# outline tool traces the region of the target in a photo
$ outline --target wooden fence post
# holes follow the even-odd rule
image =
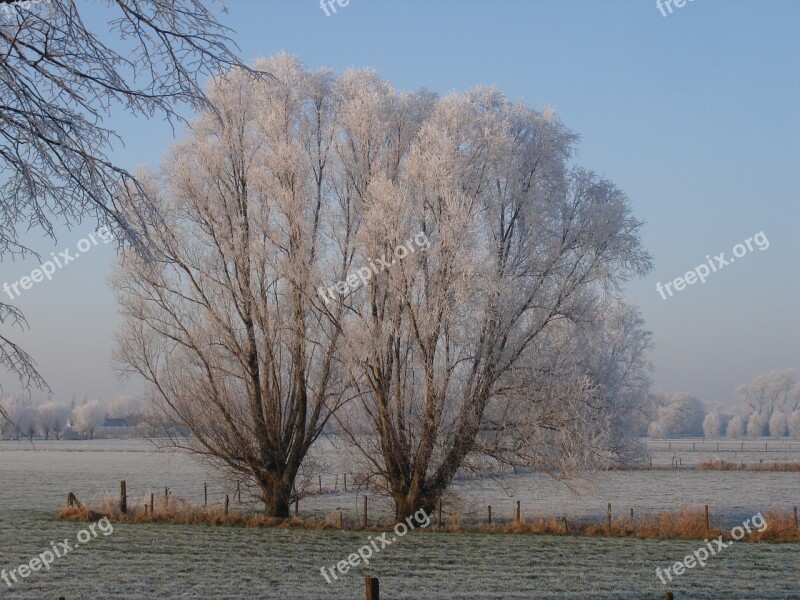
[[[442,528],[442,499],[440,498],[438,502],[438,517],[437,526],[438,528]]]
[[[342,529],[344,528],[343,521],[343,512],[342,508],[339,508],[339,528]]]
[[[123,514],[127,514],[127,498],[126,481],[122,480],[120,483],[120,512]]]
[[[797,530],[798,526],[798,513],[796,505],[793,510],[794,526]]]
[[[240,507],[242,503],[241,496],[241,492],[240,483],[241,482],[237,481],[237,490],[238,504]]]
[[[154,493],[151,492],[150,497],[150,515],[152,519],[154,516]]]
[[[207,507],[208,503],[208,496],[207,487],[207,483],[204,483],[204,506]]]
[[[632,508],[630,508],[630,525],[632,530],[633,530],[634,524],[634,509]]]
[[[225,495],[224,508],[224,512],[225,516],[228,516],[229,508],[229,498],[228,494]]]
[[[294,511],[295,517],[299,516],[299,498],[296,497],[295,502],[295,513]]]
[[[379,600],[379,579],[372,577],[366,577],[365,580],[365,584],[366,600]]]
[[[520,502],[518,499],[516,502],[515,518],[515,522],[520,524],[521,518],[521,509]]]
[[[343,476],[343,481],[344,493],[347,493],[347,486],[346,473],[344,473]]]
[[[611,531],[611,505],[610,501],[607,505],[607,532],[610,533]]]
[[[488,524],[491,525],[492,523],[492,509],[491,505],[488,505]]]
[[[168,507],[168,503],[169,491],[167,487],[165,487],[164,495],[165,499],[165,509],[169,508]]]
[[[710,531],[709,510],[707,505],[708,504],[704,505],[705,518],[706,528],[707,531]]]
[[[323,489],[322,486],[321,475],[319,475],[318,478],[318,488],[319,494],[322,494]]]
[[[367,527],[368,519],[368,497],[365,495],[363,499],[363,508],[362,523],[362,527],[365,528]]]

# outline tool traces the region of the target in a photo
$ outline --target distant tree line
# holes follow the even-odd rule
[[[108,403],[99,399],[86,397],[80,402],[74,399],[68,403],[50,398],[43,400],[36,400],[24,395],[0,398],[0,404],[9,418],[0,423],[0,438],[9,440],[32,439],[36,438],[48,440],[53,439],[74,438],[92,439],[102,432],[103,437],[110,437],[110,430],[104,427],[112,420],[131,426],[143,421],[140,401],[123,396],[119,396]]]
[[[648,398],[647,423],[640,423],[641,434],[651,437],[702,436],[712,438],[724,437],[739,438],[745,437],[756,438],[768,436],[777,439],[788,436],[794,439],[800,439],[800,384],[794,369],[772,371],[758,376],[750,383],[739,386],[735,391],[739,406],[728,413],[722,407],[715,407],[708,410],[703,402],[697,398],[683,393],[651,393]]]

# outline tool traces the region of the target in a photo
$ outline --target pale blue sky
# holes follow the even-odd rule
[[[628,286],[628,298],[639,305],[654,336],[655,389],[693,393],[708,403],[731,401],[734,387],[769,369],[800,367],[799,258],[800,122],[800,1],[693,0],[664,18],[653,0],[595,1],[354,0],[327,18],[316,0],[229,0],[224,22],[233,28],[244,58],[249,60],[284,50],[297,55],[308,67],[373,67],[399,89],[412,90],[423,86],[440,93],[495,83],[513,100],[524,100],[535,107],[554,106],[568,126],[581,135],[578,162],[610,178],[629,195],[638,217],[646,221],[642,239],[656,261],[653,274]],[[114,250],[101,245],[15,301],[30,319],[31,331],[16,337],[36,358],[58,396],[116,395],[121,388],[111,369],[112,334],[116,325],[114,299],[105,282]],[[172,139],[170,131],[158,122],[144,124],[120,117],[113,122],[128,143],[114,155],[128,167],[157,163]],[[763,230],[770,243],[769,249],[752,253],[665,301],[655,290],[656,282],[668,282],[722,251],[729,257],[733,246]],[[62,234],[57,243],[35,242],[44,253],[71,247],[94,228],[89,223]],[[19,280],[35,263],[1,263],[0,282]],[[14,382],[3,373],[0,382],[13,390]]]

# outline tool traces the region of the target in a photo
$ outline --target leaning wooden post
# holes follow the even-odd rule
[[[228,516],[229,510],[229,498],[228,494],[225,495],[224,508],[224,512],[225,516]]]
[[[516,502],[515,519],[515,523],[520,523],[521,519],[521,511],[520,502],[518,499]]]
[[[366,577],[365,580],[365,586],[366,600],[379,600],[379,580],[374,577]]]
[[[363,499],[363,508],[362,523],[362,527],[366,528],[367,527],[368,519],[368,497],[365,495]]]
[[[710,531],[709,511],[707,503],[704,507],[705,518],[706,528],[707,531]]]
[[[491,525],[492,523],[492,509],[491,505],[488,505],[488,524]]]
[[[120,483],[120,512],[123,514],[127,514],[127,500],[126,481],[122,480]]]
[[[607,505],[607,532],[610,533],[611,531],[611,505],[610,501]]]
[[[442,528],[442,501],[443,500],[439,499],[438,504],[438,515],[437,526],[438,528]]]
[[[207,483],[204,483],[204,506],[207,507],[208,503],[208,498]]]

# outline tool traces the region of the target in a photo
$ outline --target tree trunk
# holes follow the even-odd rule
[[[421,509],[423,509],[427,515],[433,514],[435,510],[435,506],[439,495],[433,497],[429,494],[416,494],[409,492],[393,494],[395,506],[395,522],[398,523],[405,520],[406,518],[411,517]]]
[[[264,515],[268,517],[283,518],[290,518],[290,501],[292,488],[291,484],[287,485],[279,482],[277,484],[269,486],[262,486],[262,497],[265,504]]]

